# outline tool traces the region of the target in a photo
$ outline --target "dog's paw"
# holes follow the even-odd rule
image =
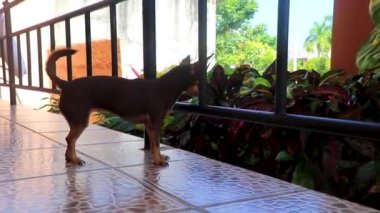
[[[79,159],[78,165],[85,165],[87,163],[83,160]]]
[[[82,166],[83,165],[87,163],[83,160],[79,158],[78,158],[74,160],[72,160],[66,159],[67,162],[71,164],[78,165]]]
[[[156,166],[165,167],[169,166],[169,165],[167,161],[157,161],[159,162],[154,162],[152,163]]]
[[[167,162],[170,158],[168,156],[164,155],[161,154],[159,158],[155,159],[153,159],[153,161],[154,165],[159,166],[168,166],[168,162]]]
[[[169,161],[170,159],[170,157],[166,155],[161,154],[161,159],[165,161]]]

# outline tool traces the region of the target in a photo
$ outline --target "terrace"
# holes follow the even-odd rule
[[[193,153],[162,145],[163,153],[171,157],[168,167],[157,167],[152,165],[148,152],[142,151],[144,139],[93,125],[89,127],[78,141],[79,156],[87,162],[84,166],[74,166],[65,164],[64,154],[66,144],[64,139],[69,129],[63,117],[56,114],[39,111],[23,106],[10,106],[10,102],[0,101],[0,212],[168,212],[361,212],[377,212],[376,210],[314,191],[251,171],[207,158]]]
[[[85,32],[82,50],[86,52],[84,75],[96,75],[96,61],[93,61],[95,42],[91,33],[91,18],[95,11],[105,8],[110,13],[109,26],[110,37],[109,42],[110,75],[119,76],[120,61],[116,12],[119,4],[128,1],[116,0],[104,0],[69,13],[17,31],[12,31],[10,16],[11,9],[24,1],[15,0],[10,3],[6,1],[0,12],[5,14],[6,35],[1,38],[0,52],[4,55],[19,57],[2,58],[2,80],[0,86],[9,88],[9,101],[0,100],[0,212],[189,212],[378,212],[373,209],[280,180],[255,172],[217,161],[186,151],[165,145],[161,145],[163,153],[170,156],[169,167],[153,167],[148,151],[143,151],[145,140],[141,138],[93,125],[88,128],[78,140],[78,150],[80,157],[86,161],[85,166],[74,166],[65,163],[64,155],[66,143],[65,138],[69,130],[64,118],[60,115],[17,104],[17,91],[26,90],[53,93],[60,93],[55,86],[47,82],[43,70],[43,54],[58,47],[59,38],[63,38],[63,46],[71,47],[76,45],[72,43],[71,25],[76,17],[83,18]],[[243,120],[262,124],[334,134],[376,139],[380,128],[378,124],[291,114],[286,114],[286,85],[281,80],[286,79],[287,25],[289,6],[289,0],[280,0],[279,5],[279,23],[277,70],[276,104],[274,113],[205,105],[205,71],[201,77],[201,92],[199,105],[184,103],[177,103],[174,109],[216,117]],[[156,70],[156,54],[155,17],[154,1],[144,0],[142,5],[143,13],[144,69],[146,78],[154,78]],[[198,7],[199,35],[199,61],[206,71],[207,41],[207,1],[199,1]],[[70,57],[62,67],[67,67],[68,73],[66,77],[69,80],[76,78],[73,67],[75,60]],[[26,71],[23,75],[21,55],[25,55]],[[46,29],[50,38],[47,43],[43,36]],[[56,30],[56,26],[64,24],[64,30]],[[36,57],[36,63],[32,62],[32,57]]]

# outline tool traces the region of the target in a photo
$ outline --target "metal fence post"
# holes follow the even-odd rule
[[[10,104],[12,105],[16,105],[16,95],[15,78],[14,67],[13,48],[12,35],[11,16],[10,9],[8,0],[3,1],[4,10],[5,25],[6,41],[6,46],[7,52],[6,52],[8,60],[8,66],[9,80],[10,100]]]
[[[207,66],[207,0],[198,0],[198,46],[200,70],[201,70],[199,78],[199,105],[200,107],[204,107],[206,105],[205,101],[206,97],[206,92],[207,76],[206,72]]]
[[[286,115],[286,109],[287,99],[286,95],[287,85],[287,77],[288,43],[289,19],[289,10],[290,0],[278,0],[278,17],[277,46],[276,69],[276,75],[275,98],[275,115]]]
[[[155,9],[156,11],[155,4],[155,0],[143,0],[142,3],[143,28],[143,48],[144,70],[144,79],[156,79],[156,22]],[[150,149],[149,136],[145,131],[144,142],[144,150]]]

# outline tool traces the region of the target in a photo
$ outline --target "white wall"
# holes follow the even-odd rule
[[[189,54],[194,61],[198,58],[198,12],[196,0],[156,0],[157,66],[158,71],[162,70],[170,65],[177,64]],[[120,41],[121,55],[121,67],[124,77],[131,76],[128,67],[131,66],[139,70],[143,70],[142,17],[142,0],[128,0],[117,5],[117,15],[118,37]],[[82,7],[100,1],[98,0],[27,0],[22,3],[12,10],[12,21],[13,31],[16,31],[77,9]],[[107,8],[91,14],[92,34],[93,40],[106,39],[110,39],[109,24],[109,9]],[[208,0],[208,54],[215,52],[216,0]],[[85,39],[84,34],[84,18],[80,17],[71,21],[72,37],[72,43],[84,43]],[[41,105],[40,99],[47,96],[47,94],[36,94],[18,90],[19,99],[23,104],[34,105]],[[35,34],[32,33],[32,60],[34,85],[38,85],[38,71],[36,44],[37,44]],[[57,46],[65,44],[64,23],[56,25],[55,29]],[[46,53],[50,46],[49,32],[47,28],[42,30],[43,42],[43,58],[46,59]],[[8,90],[3,88],[0,92],[0,98],[8,99]],[[23,47],[23,56],[26,57],[26,51]],[[48,79],[45,75],[45,82],[48,86]]]

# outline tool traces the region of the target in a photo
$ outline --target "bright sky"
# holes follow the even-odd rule
[[[295,46],[298,50],[302,49],[304,41],[309,34],[309,32],[312,27],[314,22],[322,22],[325,16],[333,14],[333,8],[334,0],[290,0],[290,16],[289,47],[290,50],[293,45],[293,40]],[[268,31],[270,35],[277,35],[277,20],[278,0],[256,0],[259,7],[258,11],[255,15],[253,23],[256,24],[263,23],[267,25]]]

